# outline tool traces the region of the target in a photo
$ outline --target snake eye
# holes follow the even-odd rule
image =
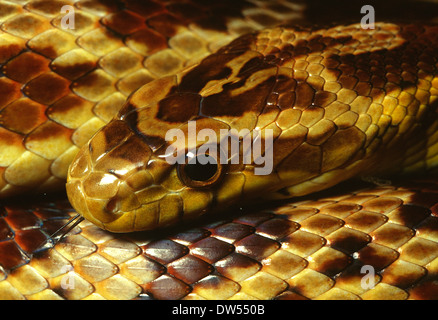
[[[222,166],[218,162],[215,157],[208,154],[202,154],[192,158],[187,157],[187,161],[183,164],[179,164],[177,170],[179,177],[183,183],[190,187],[202,187],[209,186],[218,181],[221,175],[222,170]]]

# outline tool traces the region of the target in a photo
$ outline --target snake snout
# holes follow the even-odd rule
[[[129,232],[141,228],[145,229],[153,225],[152,221],[147,225],[139,225],[136,217],[139,210],[150,211],[150,215],[155,216],[156,208],[145,209],[135,192],[150,187],[153,183],[153,178],[146,169],[151,156],[151,149],[121,121],[115,120],[96,134],[87,145],[83,146],[69,168],[67,184],[66,186],[69,199],[74,208],[86,219],[104,229],[116,232]]]

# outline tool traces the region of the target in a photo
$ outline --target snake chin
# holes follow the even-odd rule
[[[103,229],[113,232],[128,232],[151,229],[177,219],[183,210],[179,204],[179,196],[174,195],[162,186],[153,184],[154,179],[150,172],[154,173],[154,170],[140,170],[125,177],[120,176],[113,172],[94,170],[89,160],[90,156],[85,146],[71,165],[66,186],[68,197],[75,210],[88,220]],[[166,207],[166,215],[160,214]]]

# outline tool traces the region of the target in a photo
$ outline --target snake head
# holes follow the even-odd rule
[[[114,232],[127,232],[152,229],[169,225],[184,219],[197,217],[215,208],[231,204],[242,197],[245,180],[244,166],[238,164],[229,164],[229,156],[221,154],[221,143],[203,144],[196,140],[193,145],[185,138],[166,141],[159,146],[146,143],[147,138],[137,135],[124,120],[113,120],[96,134],[80,151],[71,165],[68,176],[67,189],[69,199],[74,208],[86,219],[104,229]],[[177,131],[185,137],[196,124],[217,128],[225,126],[210,119],[200,119],[181,126]],[[197,133],[203,130],[198,128]],[[216,134],[213,129],[211,133]]]
[[[184,219],[193,219],[205,213],[231,204],[242,199],[245,184],[254,170],[252,164],[244,165],[232,159],[232,137],[227,136],[228,152],[223,151],[223,139],[220,135],[221,130],[227,131],[229,127],[222,122],[207,118],[200,118],[180,125],[177,129],[173,128],[169,130],[165,140],[159,141],[158,136],[139,134],[130,125],[128,117],[112,121],[98,132],[79,152],[69,169],[67,188],[68,197],[75,210],[89,221],[104,229],[114,232],[127,232],[153,229],[173,224]],[[206,144],[200,139],[190,141],[190,135],[194,132],[197,136],[209,129],[210,136]],[[261,185],[258,182],[246,185],[247,192],[253,186]],[[237,148],[239,157],[245,149]]]
[[[243,194],[251,194],[254,189],[266,191],[266,185],[277,185],[278,178],[264,174],[269,179],[251,179],[255,169],[254,159],[250,157],[248,162],[230,161],[233,157],[242,160],[246,151],[239,143],[254,132],[257,126],[257,116],[265,105],[265,101],[271,90],[278,72],[276,66],[264,64],[260,53],[242,50],[233,53],[221,52],[209,56],[195,67],[180,74],[155,80],[145,85],[132,95],[114,120],[104,127],[81,149],[70,167],[66,186],[69,199],[74,208],[86,219],[104,229],[115,232],[126,232],[151,229],[168,225],[184,219],[195,217],[241,200]],[[223,132],[228,132],[233,128],[238,133],[236,150],[230,147],[223,154]],[[254,65],[265,72],[252,78]],[[242,89],[247,81],[250,87],[247,91]],[[225,145],[231,144],[232,139],[230,135]],[[258,136],[257,141],[263,143],[264,137]],[[201,158],[207,159],[208,164],[202,163]],[[178,139],[179,132],[184,138]],[[195,140],[189,137],[194,134]]]

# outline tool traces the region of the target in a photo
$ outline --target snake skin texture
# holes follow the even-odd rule
[[[59,188],[64,185],[68,166],[79,149],[95,132],[115,115],[130,94],[142,85],[156,78],[175,73],[241,34],[290,19],[294,16],[292,9],[287,10],[290,14],[279,13],[270,20],[260,13],[269,10],[243,1],[240,6],[224,2],[216,4],[157,2],[149,1],[142,3],[135,1],[102,3],[98,1],[79,1],[75,3],[75,29],[61,29],[61,7],[70,1],[33,1],[18,3],[5,1],[1,3],[2,22],[1,47],[2,79],[0,127],[2,155],[0,161],[1,172],[0,195],[4,197],[36,188],[43,191]],[[235,8],[234,19],[228,22],[226,17],[234,18],[228,7]],[[246,16],[240,16],[245,7],[248,11]],[[269,11],[273,16],[276,11]]]
[[[112,234],[85,220],[51,250],[39,246],[75,213],[62,193],[59,197],[21,195],[31,191],[43,192],[63,188],[69,165],[91,136],[115,116],[138,114],[146,102],[145,94],[168,88],[168,83],[153,80],[179,74],[179,85],[197,93],[207,84],[198,81],[200,59],[251,50],[263,54],[268,63],[254,68],[262,73],[261,83],[269,79],[269,67],[285,64],[279,72],[293,69],[295,73],[294,96],[277,88],[280,96],[269,98],[269,105],[280,108],[264,108],[257,121],[264,127],[277,118],[278,138],[296,116],[280,106],[294,100],[304,126],[314,130],[308,135],[313,140],[289,163],[311,164],[293,172],[299,176],[293,184],[285,183],[276,197],[298,196],[323,188],[306,185],[305,181],[321,173],[355,161],[375,151],[386,152],[392,156],[370,158],[371,170],[360,169],[365,175],[430,169],[437,162],[436,99],[438,94],[437,67],[437,27],[380,25],[372,37],[373,59],[356,60],[351,72],[351,53],[356,49],[358,56],[371,46],[360,47],[361,35],[342,38],[345,29],[322,27],[318,30],[344,30],[332,42],[317,33],[314,28],[272,28],[281,24],[305,24],[316,20],[305,16],[313,1],[135,1],[1,1],[0,6],[0,197],[4,198],[0,218],[0,299],[437,299],[438,227],[437,221],[438,185],[433,177],[391,181],[384,186],[346,184],[312,196],[267,204],[264,208],[245,206],[238,212],[226,210],[219,216],[160,231]],[[315,169],[316,150],[312,146],[326,143],[333,133],[317,107],[308,110],[310,96],[325,107],[334,102],[332,93],[338,97],[330,119],[343,133],[325,145],[342,145],[331,159]],[[321,43],[346,52],[345,59],[328,61],[345,76],[328,72],[321,77],[321,63],[308,52],[319,52]],[[75,29],[62,29],[61,6],[74,5]],[[139,121],[133,126],[152,146],[156,142],[150,122],[142,126]],[[204,113],[229,125],[236,123],[226,115],[206,106]],[[283,52],[297,34],[293,58],[309,55],[297,63]],[[346,170],[341,178],[334,177],[322,183],[326,188],[357,173]],[[372,96],[369,115],[362,110],[365,101],[352,103],[357,96]],[[362,266],[372,266],[371,286],[364,286]],[[318,76],[329,81],[324,94],[315,95],[313,88],[319,88]],[[291,141],[280,148],[278,164],[290,154]],[[239,113],[240,127],[248,126],[252,118]],[[220,48],[239,36],[263,29],[252,36],[244,36],[225,49]],[[240,74],[242,64],[236,64],[230,74]],[[371,145],[375,136],[386,147]],[[218,70],[224,62],[213,63],[210,70]],[[267,185],[255,183],[246,193]],[[359,128],[368,133],[360,139],[358,131],[350,128]],[[167,116],[180,118],[181,114],[168,111]],[[377,78],[365,80],[367,71]],[[293,174],[286,169],[282,174],[287,177]],[[387,60],[378,59],[384,50]],[[351,106],[346,113],[341,104]],[[291,87],[286,76],[283,85]],[[249,43],[257,37],[255,48]],[[258,86],[254,93],[264,92]]]
[[[4,280],[0,282],[0,295],[4,299],[343,299],[438,299],[438,253],[438,183],[430,179],[379,187],[361,187],[348,185],[331,194],[260,209],[249,209],[239,215],[167,232],[116,234],[105,231],[85,221],[53,249],[39,252],[30,259],[29,254],[52,232],[65,222],[73,211],[66,200],[39,202],[35,210],[19,204],[7,206],[1,216],[0,261]],[[372,287],[362,286],[363,266],[373,266]]]
[[[437,136],[438,72],[438,26],[376,24],[374,31],[365,30],[358,24],[310,31],[284,27],[268,29],[239,38],[183,73],[158,79],[145,85],[132,95],[117,117],[95,135],[81,150],[73,162],[67,181],[67,193],[74,208],[88,220],[109,231],[126,232],[152,229],[222,209],[227,206],[258,198],[290,198],[322,190],[359,174],[370,176],[427,170],[435,166],[438,160]],[[202,153],[204,139],[190,139],[189,135],[200,135],[206,128],[213,131],[207,143],[219,149],[224,145],[221,130],[261,132],[258,138],[261,144],[272,149],[270,174],[257,174],[256,156],[251,153],[251,147],[241,143],[239,152],[233,155],[227,141],[226,159],[237,159],[236,163],[222,163],[216,154],[217,166],[205,181],[186,172],[187,164],[170,164],[167,158],[169,145],[178,144],[184,155]],[[165,137],[171,128],[179,128],[185,139],[166,141]],[[192,163],[192,171],[202,172],[204,165]],[[268,142],[266,130],[271,130],[273,142]],[[251,161],[244,163],[246,153],[253,155]]]

